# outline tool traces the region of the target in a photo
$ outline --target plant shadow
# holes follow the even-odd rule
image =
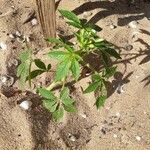
[[[137,21],[142,19],[145,17],[148,19],[150,19],[149,2],[150,1],[136,0],[131,4],[130,1],[118,0],[116,0],[112,2],[108,1],[102,1],[90,2],[86,2],[80,6],[73,10],[74,13],[78,15],[84,13],[82,12],[90,11],[101,8],[104,9],[100,11],[93,16],[89,21],[89,22],[94,24],[98,22],[101,19],[103,19],[109,16],[114,15],[123,15],[130,14],[130,16],[129,17],[119,18],[118,21],[118,25],[121,26],[127,25],[130,22],[134,20],[138,20]]]
[[[52,121],[52,118],[51,113],[42,106],[42,101],[41,97],[30,92],[28,92],[27,97],[32,103],[32,108],[29,112],[29,120],[31,123],[31,132],[33,139],[34,145],[33,150],[39,150],[44,149],[42,150],[51,149],[56,149],[58,150],[60,148],[59,145],[56,140],[51,139],[51,137],[49,137],[49,134],[53,134],[55,133],[55,129],[57,125]],[[49,131],[49,128],[51,128],[51,131]]]
[[[123,86],[131,81],[129,80],[131,79],[129,79],[133,73],[133,71],[129,73],[125,76],[120,72],[116,72],[114,76],[114,80],[111,82],[106,82],[107,96],[108,97],[110,97],[114,92],[118,92],[116,93],[121,94],[123,91]]]

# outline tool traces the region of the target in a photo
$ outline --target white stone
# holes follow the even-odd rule
[[[21,35],[22,34],[18,31],[16,31],[16,36],[20,37]]]
[[[31,24],[34,26],[38,24],[38,22],[36,18],[35,18],[31,20]]]
[[[115,29],[115,26],[114,25],[110,25],[110,29]]]
[[[69,139],[74,142],[76,141],[76,140],[74,136],[73,136]]]
[[[7,49],[7,46],[4,42],[0,42],[0,49],[5,50]]]
[[[91,12],[84,12],[83,15],[84,18],[86,18],[90,17],[93,13]]]
[[[137,24],[139,24],[135,21],[131,21],[128,25],[129,25],[129,27],[134,29],[137,28]]]
[[[119,137],[115,134],[112,136],[115,138]]]
[[[1,82],[4,83],[7,81],[7,77],[5,76],[1,76]]]
[[[139,141],[141,140],[141,137],[140,136],[136,136],[136,140]]]
[[[74,141],[76,141],[76,137],[69,133],[69,137],[70,141],[76,142]]]
[[[117,115],[115,116],[120,117],[121,116],[119,112],[115,114]]]
[[[24,109],[25,110],[27,110],[31,107],[32,103],[31,101],[26,100],[20,103],[20,107]]]
[[[82,118],[86,119],[85,118],[87,117],[86,114],[80,114]]]
[[[16,37],[12,34],[9,34],[9,37],[13,39]]]

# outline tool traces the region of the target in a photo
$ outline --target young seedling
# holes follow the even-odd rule
[[[120,55],[117,52],[112,44],[101,38],[97,35],[97,31],[101,31],[101,28],[96,25],[89,24],[86,20],[80,19],[73,13],[69,11],[65,10],[59,10],[60,14],[67,19],[67,23],[72,27],[77,28],[77,32],[74,33],[74,37],[76,38],[76,45],[70,42],[60,38],[49,38],[45,40],[54,44],[54,50],[52,50],[47,54],[50,59],[57,59],[59,63],[58,64],[53,82],[47,87],[42,87],[37,90],[39,95],[43,97],[43,106],[51,112],[54,120],[59,121],[63,116],[65,111],[70,112],[75,112],[77,111],[75,107],[75,101],[71,98],[69,90],[67,86],[68,77],[77,82],[81,77],[82,68],[87,67],[91,72],[91,76],[92,82],[84,91],[84,93],[98,92],[98,97],[97,95],[95,104],[98,109],[103,106],[107,98],[107,94],[106,81],[114,75],[116,71],[116,67],[109,67],[109,62],[112,56],[117,59],[121,59]],[[18,73],[16,74],[20,77],[20,81],[24,83],[28,80],[31,86],[31,80],[40,75],[44,72],[51,70],[51,65],[46,66],[40,59],[34,59],[26,52],[21,55],[21,62],[22,62],[18,68]],[[92,54],[92,55],[102,57],[104,69],[97,71],[93,67],[90,63],[86,61],[86,57]],[[59,95],[56,96],[55,92],[53,90],[57,85],[61,85],[61,89]],[[37,70],[31,71],[31,65],[33,61],[38,68]]]

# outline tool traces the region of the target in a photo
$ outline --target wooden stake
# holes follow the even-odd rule
[[[55,6],[55,0],[36,0],[37,9],[40,22],[42,31],[43,31],[44,38],[48,38],[49,37],[53,38],[56,37],[56,21]]]

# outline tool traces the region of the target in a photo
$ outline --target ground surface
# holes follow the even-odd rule
[[[78,113],[71,115],[66,115],[62,123],[56,124],[51,121],[51,115],[41,105],[37,98],[30,95],[26,97],[33,102],[33,105],[31,109],[27,111],[22,110],[17,103],[26,96],[22,94],[12,93],[5,89],[1,95],[0,102],[0,150],[91,150],[150,150],[150,45],[149,47],[150,39],[150,2],[136,1],[136,3],[129,6],[125,0],[103,1],[93,0],[92,2],[81,0],[62,0],[57,7],[72,10],[81,17],[85,17],[91,22],[97,24],[104,29],[99,33],[100,35],[120,48],[123,60],[114,63],[118,65],[118,72],[113,82],[114,86],[110,91],[110,95],[104,107],[98,112],[93,105],[95,101],[94,94],[89,94],[83,95],[80,87],[84,88],[88,85],[89,78],[85,78],[79,81],[79,83],[75,85],[75,90],[71,95],[77,100],[78,106]],[[34,0],[26,0],[22,1],[18,0],[0,0],[0,42],[4,42],[7,46],[7,50],[0,50],[0,73],[12,76],[16,79],[16,68],[14,64],[9,64],[14,58],[17,59],[20,52],[23,48],[23,45],[15,38],[11,38],[10,35],[19,31],[21,35],[30,36],[31,40],[31,46],[38,52],[37,56],[40,57],[41,51],[45,45],[40,29],[39,24],[34,26],[29,22],[24,24],[29,13],[33,13],[35,9]],[[65,24],[64,20],[58,17],[57,22],[57,34],[70,35],[70,30]],[[114,88],[120,84],[123,84],[123,91],[120,95]],[[132,28],[127,25],[132,21],[138,21],[136,28]],[[110,28],[112,24],[116,27],[114,29]],[[17,80],[13,86],[17,86]]]

